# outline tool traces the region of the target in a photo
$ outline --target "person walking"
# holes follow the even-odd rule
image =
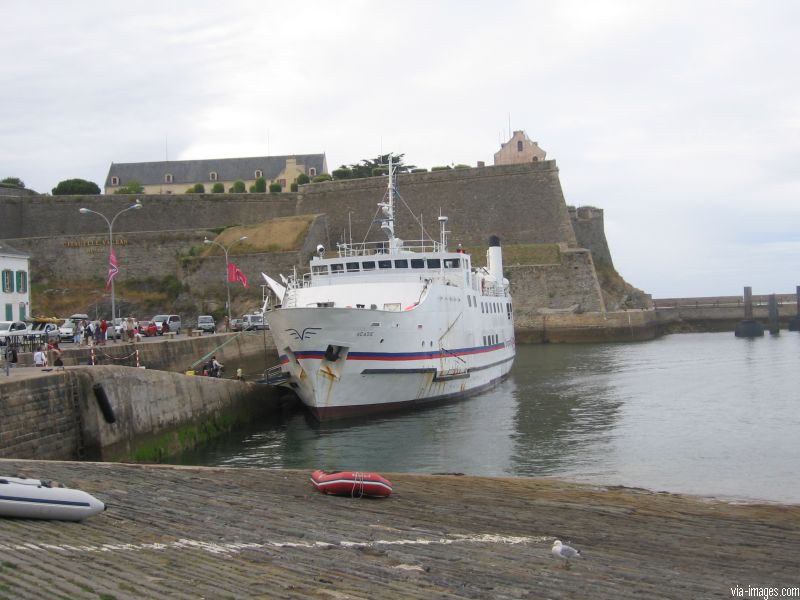
[[[82,321],[75,321],[73,324],[73,342],[76,346],[80,345],[81,341],[83,337],[83,332],[84,326]]]
[[[100,322],[100,336],[99,340],[100,344],[105,345],[107,339],[108,323],[104,318]]]

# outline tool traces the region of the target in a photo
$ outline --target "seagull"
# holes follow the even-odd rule
[[[564,559],[564,568],[569,569],[569,560],[572,558],[581,558],[580,551],[568,545],[562,544],[561,540],[555,540],[551,552],[557,558]]]

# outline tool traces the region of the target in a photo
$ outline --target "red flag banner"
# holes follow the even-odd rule
[[[114,279],[119,273],[119,266],[116,255],[113,245],[110,252],[109,261],[109,265],[107,278],[106,285],[106,289],[110,289]]]
[[[228,264],[228,282],[241,282],[245,288],[249,288],[248,280],[246,275],[232,262]]]

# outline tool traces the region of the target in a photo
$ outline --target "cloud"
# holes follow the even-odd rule
[[[46,192],[62,179],[81,177],[103,183],[110,163],[185,158],[326,152],[331,167],[390,151],[405,153],[408,161],[421,166],[490,161],[509,129],[524,129],[558,162],[567,203],[604,207],[611,250],[620,273],[640,288],[662,295],[721,293],[717,288],[738,289],[746,279],[764,278],[764,286],[791,286],[798,187],[796,161],[800,148],[800,82],[793,63],[800,4],[789,2],[508,2],[495,5],[473,2],[378,4],[363,1],[294,3],[235,0],[224,4],[207,0],[129,5],[90,1],[69,5],[53,0],[34,3],[6,2],[6,29],[0,40],[0,76],[6,93],[0,118],[0,177],[19,176],[32,188]],[[767,270],[749,257],[773,253]]]

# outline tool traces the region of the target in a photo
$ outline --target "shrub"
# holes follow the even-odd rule
[[[212,187],[212,193],[218,194],[219,193],[224,193],[224,184],[220,182],[216,182]]]
[[[100,188],[96,183],[82,179],[77,178],[75,179],[63,180],[54,188],[52,190],[52,195],[96,195],[100,194]]]
[[[297,192],[299,188],[299,187],[297,182],[294,182],[290,184],[290,191],[293,192]]]
[[[371,174],[373,177],[385,175],[388,175],[388,169],[383,167],[374,167],[371,172]]]
[[[254,193],[256,192],[256,188],[255,184],[251,184],[248,190],[250,193]]]
[[[282,186],[278,183],[271,183],[269,186],[269,192],[272,193],[278,193],[282,192]]]
[[[7,184],[2,187],[12,187],[24,189],[25,188],[25,184],[20,178],[16,177],[7,177],[1,180],[0,184]]]
[[[353,174],[351,170],[343,167],[343,168],[336,169],[332,171],[332,176],[334,180],[348,179],[352,178]]]
[[[205,188],[204,184],[200,183],[196,183],[192,188],[194,193],[205,193]]]
[[[317,183],[322,182],[331,181],[332,179],[331,175],[327,174],[321,174],[316,176],[311,180],[313,183]]]
[[[310,179],[308,175],[302,173],[298,175],[297,180],[298,185],[302,185],[310,183]]]
[[[265,193],[267,189],[266,179],[262,176],[257,178],[254,185],[256,193]]]
[[[243,181],[239,180],[233,184],[229,191],[232,193],[244,193],[246,190],[245,184]]]
[[[462,164],[457,164],[452,168],[457,169],[467,169],[471,168],[470,165]]]
[[[435,166],[431,168],[431,172],[436,171],[450,170],[452,168],[449,166]]]
[[[414,168],[409,172],[414,173],[418,173],[427,172],[429,171],[425,168]]]
[[[137,181],[132,180],[125,186],[117,189],[114,193],[117,194],[140,194],[144,192],[144,188],[142,184]]]

